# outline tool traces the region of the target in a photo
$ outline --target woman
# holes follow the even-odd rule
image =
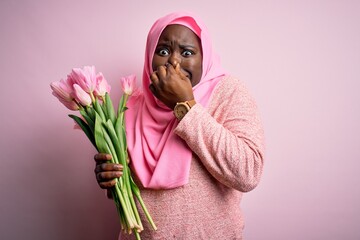
[[[263,130],[257,112],[255,103],[241,81],[227,74],[221,67],[217,56],[213,53],[207,29],[199,19],[187,13],[172,13],[155,22],[148,35],[143,76],[143,94],[129,101],[126,116],[126,125],[130,162],[133,171],[141,189],[143,198],[158,228],[155,232],[144,220],[144,230],[141,234],[143,239],[242,239],[243,219],[240,204],[242,193],[252,190],[259,182],[263,166]],[[115,184],[114,178],[121,177],[121,166],[104,162],[111,157],[99,153],[95,157],[97,164],[95,171],[100,187],[107,189]],[[121,239],[130,239],[135,236],[124,235]]]

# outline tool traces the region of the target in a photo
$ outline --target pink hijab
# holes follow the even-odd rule
[[[201,40],[203,59],[202,67],[203,71],[201,80],[193,89],[194,95],[196,102],[204,107],[208,106],[213,90],[225,74],[225,71],[221,68],[219,58],[214,54],[208,32],[203,23],[197,18],[187,13],[177,12],[168,15],[157,20],[152,27],[148,35],[145,55],[145,59],[142,82],[143,88],[143,92],[140,96],[131,98],[127,105],[128,109],[125,115],[128,149],[131,160],[131,166],[140,181],[145,188],[160,189],[169,189],[182,186],[188,183],[192,152],[188,145],[179,137],[174,132],[178,122],[173,113],[173,110],[167,107],[155,98],[149,90],[149,86],[151,82],[149,77],[152,72],[152,60],[157,43],[160,36],[165,27],[172,24],[179,24],[187,27],[193,31]]]

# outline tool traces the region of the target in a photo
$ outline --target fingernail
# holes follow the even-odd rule
[[[115,170],[123,170],[123,166],[118,164],[116,165],[114,165]]]

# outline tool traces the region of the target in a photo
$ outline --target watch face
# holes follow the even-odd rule
[[[174,110],[174,113],[176,117],[176,118],[181,119],[183,118],[188,111],[188,107],[184,104],[180,104],[176,105],[176,106]]]

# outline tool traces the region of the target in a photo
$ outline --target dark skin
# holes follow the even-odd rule
[[[201,44],[199,38],[189,28],[179,25],[170,25],[165,28],[160,37],[153,57],[152,64],[153,72],[150,77],[152,84],[150,85],[150,89],[154,95],[156,97],[172,110],[175,107],[176,103],[194,99],[192,87],[199,83],[202,73],[202,59]]]
[[[199,83],[202,75],[202,52],[200,39],[188,28],[181,25],[168,25],[163,31],[159,39],[152,61],[152,72],[150,76],[151,83],[149,87],[154,96],[171,109],[175,108],[176,103],[194,99],[192,87]],[[95,173],[98,184],[101,188],[106,189],[113,187],[116,183],[116,179],[122,176],[122,165],[109,163],[112,155],[108,154],[99,153],[94,156],[96,162]]]

